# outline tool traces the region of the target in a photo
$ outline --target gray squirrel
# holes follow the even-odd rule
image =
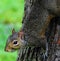
[[[25,38],[30,45],[38,46],[38,47],[43,44],[45,47],[46,42],[45,45],[41,39],[41,37],[44,37],[45,35],[46,30],[50,22],[53,17],[60,16],[60,0],[26,0],[26,3],[28,1],[32,1],[33,3],[30,9],[29,13],[28,13],[28,15],[26,11],[25,14],[23,21],[24,24],[23,29],[25,36],[27,36],[27,38]],[[28,4],[27,6],[29,7]],[[28,9],[26,10],[28,11]],[[20,61],[19,59],[18,61]],[[35,2],[33,2],[33,1],[34,1]]]
[[[26,1],[26,5],[28,3],[28,1],[31,1],[29,2],[30,3],[31,7],[29,5],[27,6],[28,7],[30,8],[30,12],[27,7],[27,9],[28,10],[27,13],[25,13],[26,14],[26,16],[25,15],[23,20],[25,21],[23,23],[24,23],[23,30],[24,31],[25,37],[28,37],[24,39],[27,40],[27,42],[31,45],[33,45],[33,46],[40,46],[41,44],[45,46],[46,43],[44,44],[44,41],[41,39],[45,37],[47,38],[47,36],[45,34],[47,30],[46,29],[48,28],[49,25],[52,18],[55,18],[55,17],[60,17],[60,0],[28,0],[28,1]],[[28,11],[29,11],[29,14],[28,14]],[[31,3],[30,2],[31,2]],[[32,5],[31,5],[32,4]],[[52,20],[53,21],[53,20]]]
[[[24,35],[22,31],[17,32],[13,29],[12,31],[12,35],[9,36],[7,40],[6,46],[5,47],[5,51],[11,51],[18,50],[18,49],[26,44],[26,41],[24,41]]]

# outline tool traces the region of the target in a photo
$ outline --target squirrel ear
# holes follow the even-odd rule
[[[15,32],[15,29],[13,27],[12,34],[16,33]]]
[[[22,31],[18,32],[18,38],[19,36],[22,40],[24,36],[24,35]]]
[[[21,37],[22,33],[22,31],[21,29],[18,33],[18,37]]]
[[[20,32],[18,32],[18,37],[20,37]]]

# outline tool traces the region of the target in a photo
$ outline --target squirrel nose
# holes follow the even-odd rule
[[[4,50],[4,51],[9,52],[12,50],[6,47]]]
[[[5,48],[4,51],[8,52],[8,50],[9,49]]]
[[[8,52],[8,51],[5,47],[4,51]]]

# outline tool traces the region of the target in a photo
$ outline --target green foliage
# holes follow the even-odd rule
[[[0,61],[16,61],[17,59],[17,52],[11,53],[9,51],[9,53],[2,51],[0,51]]]
[[[24,0],[0,0],[0,23],[2,22],[5,23],[9,23],[7,24],[12,23],[21,22],[23,16],[24,6]]]
[[[10,34],[11,36],[11,32],[14,27],[16,31],[19,31],[22,25],[21,21],[22,23],[22,19],[24,11],[24,0],[0,0],[0,61],[16,61],[18,53],[17,55],[17,52],[6,52],[4,51],[7,39]]]

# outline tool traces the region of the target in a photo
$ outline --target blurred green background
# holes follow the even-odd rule
[[[14,27],[16,31],[20,30],[20,29],[22,25],[22,20],[24,12],[24,0],[0,0],[0,61],[16,61],[18,53],[16,52],[5,52],[4,50],[8,36],[11,35],[11,32]]]

